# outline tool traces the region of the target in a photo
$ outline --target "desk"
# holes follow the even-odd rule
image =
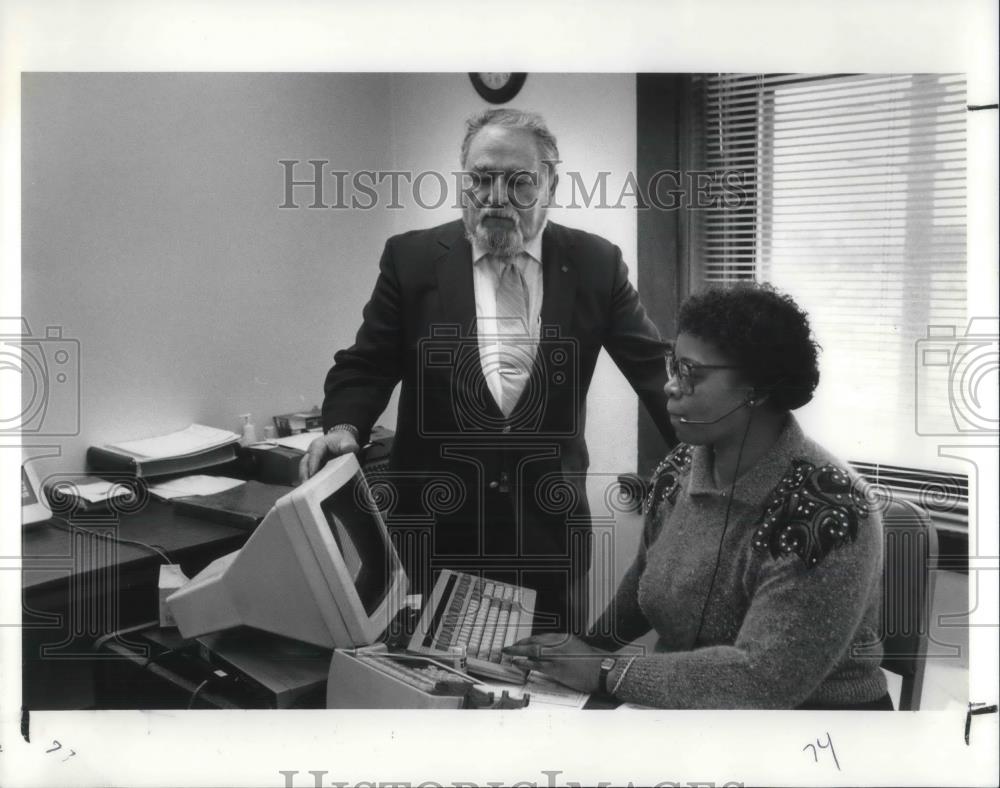
[[[118,655],[122,660],[102,664],[98,670],[100,694],[106,708],[182,709],[189,708],[238,709],[326,708],[326,677],[332,652],[260,633],[248,633],[245,639],[254,644],[255,655],[259,639],[265,653],[274,652],[263,658],[283,667],[280,671],[270,671],[274,677],[282,676],[267,688],[240,671],[231,671],[224,660],[206,659],[195,640],[186,640],[176,630],[160,628],[157,622],[148,622],[118,634],[121,639],[104,638],[98,646],[102,653]],[[585,709],[614,709],[620,704],[613,699],[594,694],[587,701]],[[145,653],[139,653],[135,644],[145,646]],[[226,672],[215,673],[213,667],[224,667]],[[135,641],[131,646],[122,643],[126,639]],[[267,646],[267,639],[275,640],[274,644]]]
[[[162,558],[152,549],[113,541],[110,536],[158,546],[191,578],[214,559],[240,548],[250,535],[242,529],[177,514],[169,504],[151,501],[139,512],[114,520],[108,516],[79,518],[70,524],[50,521],[26,527],[22,532],[23,666],[23,706],[29,710],[63,710],[122,707],[121,693],[97,692],[99,676],[105,689],[117,670],[136,672],[137,651],[141,654],[150,644],[127,631],[157,618],[157,580]],[[261,705],[243,697],[235,698],[211,691],[199,696],[201,705],[228,708]],[[178,707],[176,699],[163,701],[133,696],[134,707]],[[193,690],[182,680],[164,673],[157,678],[173,684],[185,701]],[[586,708],[609,708],[608,702],[593,698]],[[322,706],[324,698],[303,698],[303,705]],[[100,650],[95,650],[95,642],[104,637]],[[149,671],[149,679],[161,671]]]
[[[110,536],[157,545],[191,577],[219,556],[240,548],[250,534],[245,530],[177,514],[170,505],[150,500],[141,511],[116,518],[111,515],[77,517],[67,523],[48,521],[25,527],[22,533],[23,706],[30,710],[63,710],[95,707],[94,670],[98,657],[93,651],[94,642],[101,637],[157,616],[158,568],[163,559],[152,549],[113,541]]]
[[[254,659],[265,664],[277,682],[270,682],[270,687],[255,682],[241,671],[230,670],[229,665],[213,658],[208,662],[197,640],[183,638],[175,628],[160,628],[157,621],[150,621],[98,641],[98,653],[119,656],[119,660],[104,660],[98,667],[98,696],[103,708],[181,709],[188,708],[241,709],[273,708],[325,708],[327,675],[332,651],[260,633],[249,632],[243,637],[252,642]]]

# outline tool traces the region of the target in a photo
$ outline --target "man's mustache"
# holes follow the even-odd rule
[[[480,214],[479,221],[481,223],[485,220],[490,218],[497,219],[506,219],[515,223],[517,223],[517,218],[516,214],[501,211],[497,211],[486,211]]]

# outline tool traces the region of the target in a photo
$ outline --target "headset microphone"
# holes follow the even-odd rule
[[[750,397],[735,407],[713,420],[703,420],[689,419],[685,417],[680,417],[679,421],[684,424],[697,425],[709,425],[717,423],[744,407],[753,407],[756,403],[756,398]]]

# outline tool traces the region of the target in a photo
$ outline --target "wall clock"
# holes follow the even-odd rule
[[[480,96],[487,101],[494,104],[502,104],[508,102],[516,96],[521,89],[526,79],[527,73],[507,72],[470,72],[469,77],[475,89]]]

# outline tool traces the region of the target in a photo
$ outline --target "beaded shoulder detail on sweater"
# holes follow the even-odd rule
[[[774,558],[795,553],[809,569],[815,566],[833,549],[856,540],[860,522],[868,517],[869,508],[860,483],[853,481],[846,471],[834,465],[817,466],[802,459],[793,461],[792,467],[770,494],[752,540],[753,549],[760,552],[768,551]]]
[[[686,470],[691,466],[693,446],[681,443],[676,446],[659,464],[653,472],[650,488],[644,503],[644,508],[647,515],[652,515],[665,502],[673,503],[680,489],[681,477]]]

